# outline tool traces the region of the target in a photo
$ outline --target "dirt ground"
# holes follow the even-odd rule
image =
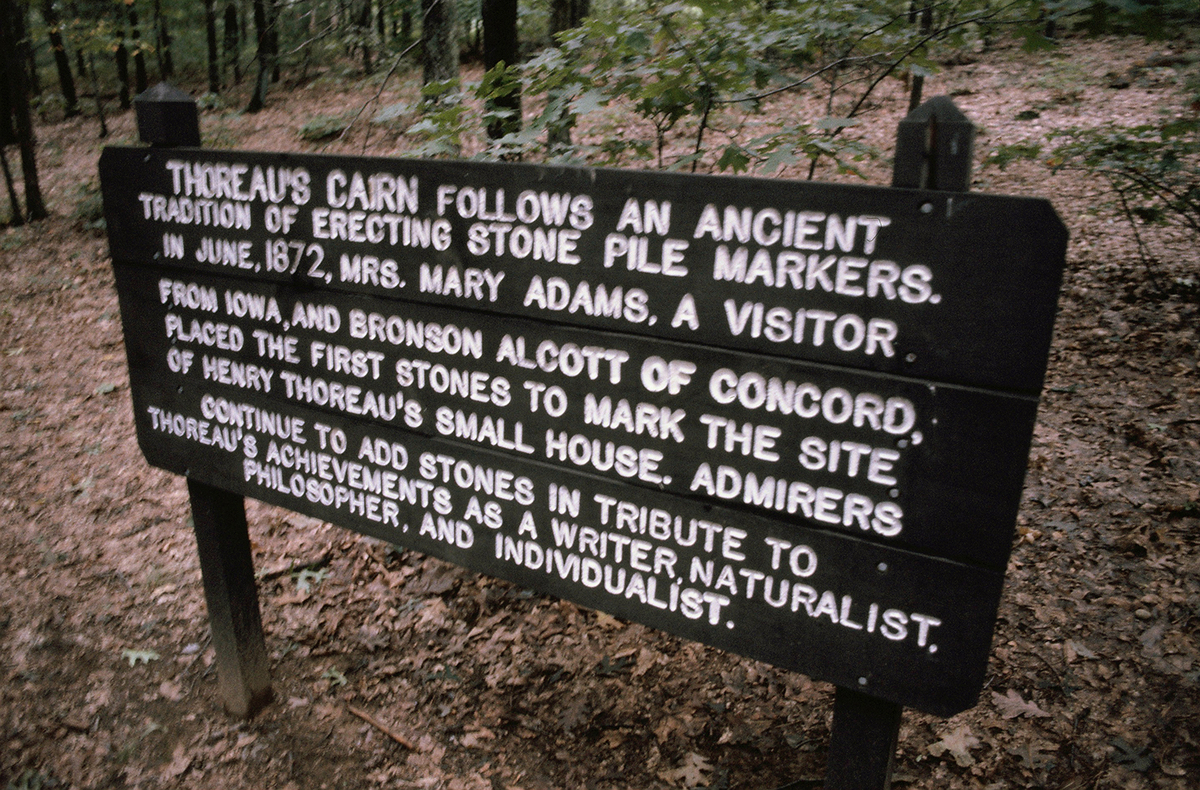
[[[250,723],[227,718],[220,705],[184,482],[145,465],[134,439],[120,323],[103,231],[96,226],[97,121],[47,117],[38,128],[44,190],[54,216],[33,226],[0,231],[0,781],[7,790],[46,788],[517,788],[819,787],[825,768],[832,690],[806,678],[544,597],[291,513],[250,502],[251,532],[276,701]],[[1168,231],[1145,230],[1157,260],[1149,277],[1125,226],[1105,208],[1104,184],[1025,163],[977,171],[976,191],[1050,197],[1072,233],[1058,321],[986,688],[976,708],[946,720],[907,711],[900,735],[895,784],[915,788],[1189,788],[1200,772],[1200,249]],[[1181,105],[1176,69],[1146,65],[1171,45],[1109,39],[1066,41],[1057,53],[1032,55],[1004,46],[931,77],[926,95],[949,94],[978,126],[977,160],[999,143],[1038,138],[1053,126],[1149,121]],[[296,133],[306,120],[367,102],[379,86],[329,75],[272,97],[269,109],[253,117],[218,108],[201,116],[208,145],[386,154],[402,149],[402,137],[363,125],[335,144],[306,144]],[[898,81],[882,95],[862,135],[887,151],[907,98]],[[820,114],[815,96],[782,99],[770,112]],[[133,117],[111,117],[112,141],[134,140]],[[871,170],[873,183],[888,183],[886,161]],[[384,99],[412,88],[397,79]]]

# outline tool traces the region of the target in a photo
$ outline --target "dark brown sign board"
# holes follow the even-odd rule
[[[220,490],[268,501],[569,600],[916,709],[948,716],[973,705],[982,686],[1053,322],[1066,235],[1045,201],[959,193],[536,166],[170,149],[109,148],[101,159],[102,187],[127,344],[138,440],[150,463]]]

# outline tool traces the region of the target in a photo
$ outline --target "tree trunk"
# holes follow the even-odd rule
[[[447,82],[458,78],[458,49],[455,31],[455,6],[453,0],[421,0],[423,16],[422,38],[423,54],[423,84]]]
[[[253,7],[254,20],[257,40],[257,56],[258,74],[254,90],[245,111],[252,113],[260,111],[265,105],[265,99],[274,66],[268,29],[268,23],[267,0],[254,0]]]
[[[24,225],[24,219],[15,186],[13,178],[3,146],[0,146],[0,166],[2,166],[10,207],[10,214],[8,225],[15,227]]]
[[[267,16],[266,38],[269,48],[269,55],[271,63],[271,82],[279,82],[281,78],[281,72],[279,36],[279,7],[278,0],[266,0],[265,5]]]
[[[919,74],[914,74],[912,80],[908,112],[913,112],[921,103],[923,90],[924,76]],[[928,4],[921,10],[920,21],[920,32],[923,36],[928,34],[932,29],[933,15],[932,5]]]
[[[238,8],[236,3],[231,0],[225,5],[223,20],[223,41],[225,64],[231,71],[234,84],[240,84],[241,80],[240,59],[240,41]]]
[[[78,101],[75,83],[60,26],[60,20],[54,7],[53,0],[43,0],[42,11],[43,19],[49,31],[48,35],[55,63],[57,73],[65,105],[65,115],[69,118],[79,114]]]
[[[372,58],[370,17],[371,5],[370,0],[361,0],[361,5],[356,22],[357,32],[362,54],[364,74],[371,74],[374,69]]]
[[[0,55],[0,165],[2,165],[10,207],[10,216],[7,224],[16,227],[24,224],[24,218],[11,171],[9,167],[5,147],[19,142],[13,123],[13,107],[11,85],[13,81],[9,78],[10,58]],[[0,0],[4,4],[0,9],[0,53],[11,51],[13,47],[6,17],[8,8],[5,0]]]
[[[148,78],[145,61],[145,56],[140,44],[140,33],[138,15],[132,4],[127,7],[131,30],[131,40],[133,44],[133,57],[135,77],[135,94],[140,94],[148,90]]]
[[[19,1],[16,5],[16,12],[12,21],[14,38],[19,52],[27,66],[24,71],[27,96],[41,96],[42,90],[35,53],[27,35],[26,18],[30,11],[29,3]]]
[[[208,92],[214,94],[220,92],[220,71],[219,66],[215,0],[204,0],[207,53]]]
[[[114,52],[114,57],[118,80],[118,98],[120,109],[129,109],[131,105],[130,92],[129,55],[123,40],[117,46]],[[96,97],[99,98],[98,88]]]
[[[590,13],[590,0],[551,0],[549,30],[550,36],[555,38],[558,34],[578,27]]]
[[[0,0],[3,10],[0,25],[14,40],[0,44],[7,62],[5,73],[13,119],[13,125],[20,151],[25,193],[26,215],[30,221],[45,219],[48,215],[40,189],[35,152],[36,144],[29,101],[28,79],[24,65],[26,48],[16,44],[25,38],[23,12],[12,0]]]
[[[168,31],[166,19],[162,13],[161,0],[154,0],[153,8],[155,20],[156,55],[158,56],[159,69],[162,80],[166,81],[174,75],[174,67],[171,47],[172,39]]]
[[[517,0],[482,0],[481,13],[483,32],[483,50],[485,71],[490,72],[494,69],[500,69],[490,86],[490,95],[487,100],[487,112],[497,114],[487,125],[487,136],[494,140],[519,132],[522,124],[520,83],[515,70],[519,57],[519,47],[517,23]]]
[[[590,0],[552,0],[549,31],[556,45],[560,34],[580,26],[590,12]],[[547,141],[551,149],[562,149],[570,147],[572,143],[572,130],[575,124],[575,118],[568,106],[564,105],[558,116],[548,130]],[[562,101],[561,91],[553,91],[548,96],[548,101],[553,102]]]
[[[100,127],[99,138],[104,140],[108,135],[108,130],[104,106],[101,95],[99,80],[93,56],[89,53],[87,56],[88,62],[88,71],[92,84]]]

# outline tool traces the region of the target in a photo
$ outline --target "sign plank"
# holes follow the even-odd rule
[[[403,422],[410,430],[573,467],[660,490],[823,526],[896,546],[1003,570],[1008,556],[1036,405],[1033,399],[755,355],[511,319],[500,324],[460,311],[273,283],[262,284],[176,272],[158,267],[117,266],[117,283],[130,324],[131,356],[159,376],[171,358],[180,369],[171,377],[188,388],[236,380],[239,404],[308,404],[379,422]],[[138,414],[141,429],[152,433],[151,414]],[[321,325],[298,326],[311,313]]]
[[[153,431],[139,430],[139,440],[150,464],[222,489],[276,504],[602,611],[932,713],[950,715],[973,705],[983,680],[1002,580],[1002,573],[867,542],[852,536],[776,520],[632,486],[572,470],[294,405],[230,412],[222,402],[238,398],[228,386],[180,387],[143,369],[133,395],[137,415],[155,414]]]
[[[801,359],[938,381],[1036,394],[1042,385],[1066,240],[1065,229],[1045,200],[800,182],[554,167],[252,153],[108,148],[100,161],[113,259],[145,262],[157,255],[186,268],[299,283]]]

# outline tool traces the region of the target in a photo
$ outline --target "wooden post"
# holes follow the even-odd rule
[[[218,675],[218,693],[228,713],[241,718],[250,717],[268,703],[273,696],[263,633],[243,497],[204,484],[189,477],[187,482]],[[161,83],[136,97],[135,102],[138,130],[142,141],[156,147],[200,146],[200,136],[197,107],[190,97],[166,83]]]
[[[229,714],[242,718],[249,718],[271,701],[273,695],[263,634],[243,497],[187,479],[213,644],[216,652],[219,696]]]
[[[892,187],[949,191],[969,191],[973,158],[974,127],[948,96],[940,96],[929,100],[912,111],[899,124]]]
[[[834,714],[824,790],[886,790],[890,787],[902,710],[901,706],[852,690],[839,687],[835,693]]]
[[[900,705],[873,697],[859,690],[838,687],[836,691],[825,790],[889,790],[903,710]],[[914,109],[899,125],[892,187],[946,191],[969,191],[972,167],[974,127],[948,97],[936,97]]]

